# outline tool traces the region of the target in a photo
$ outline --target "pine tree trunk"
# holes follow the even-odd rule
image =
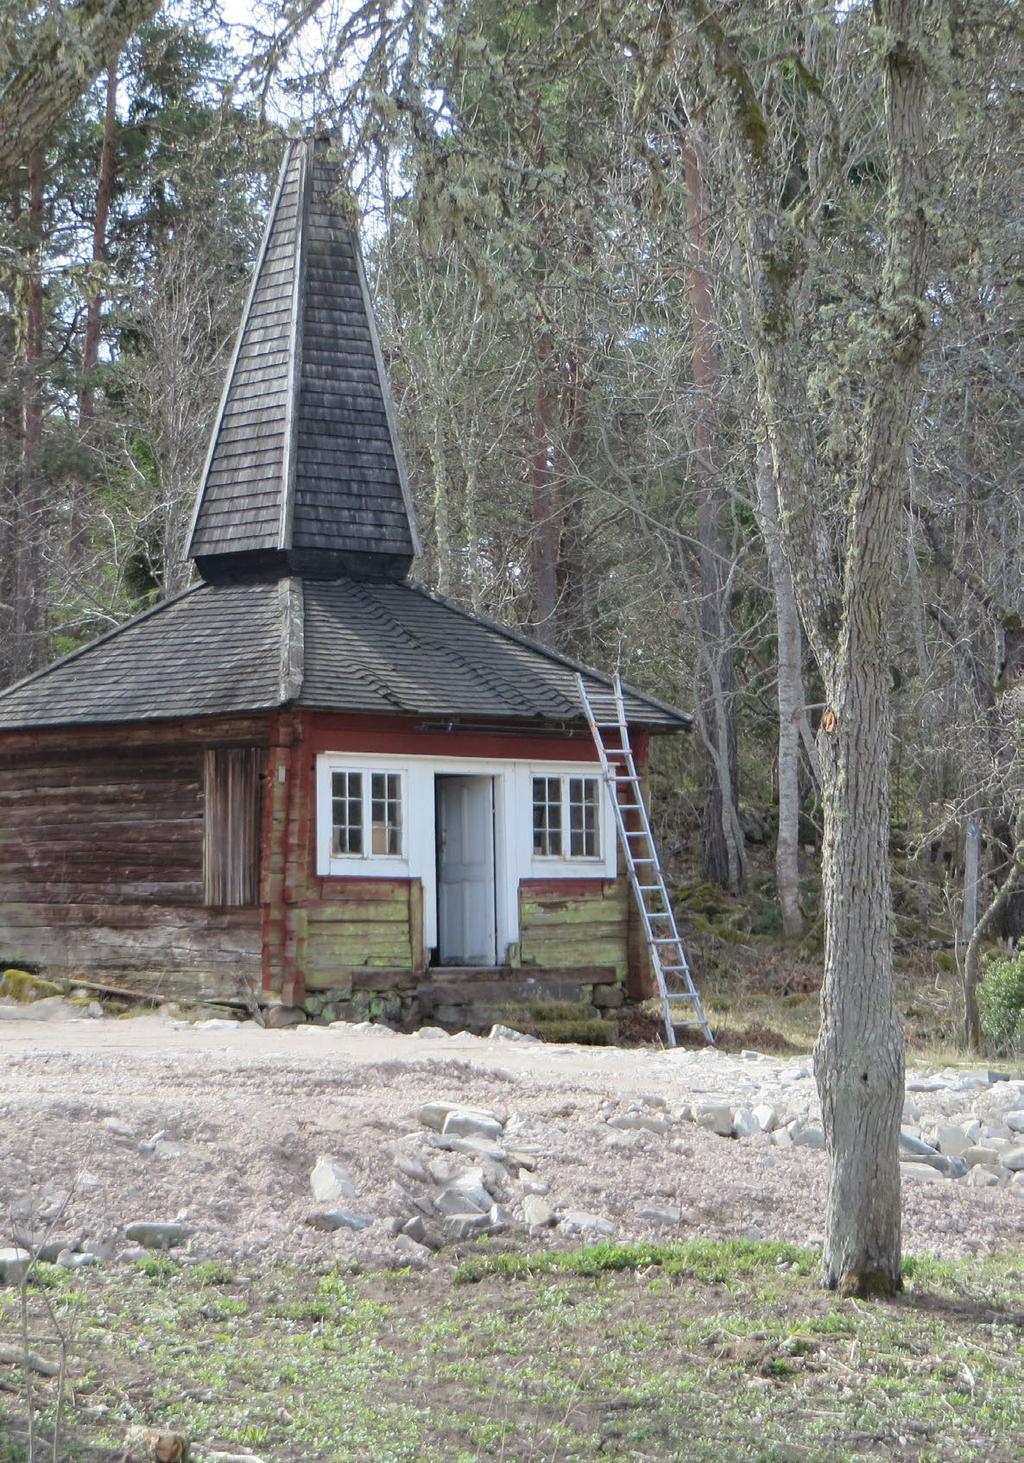
[[[28,171],[27,231],[30,241],[23,285],[20,423],[20,453],[15,494],[13,534],[14,585],[12,671],[15,680],[35,669],[42,649],[43,597],[41,542],[43,531],[43,496],[40,478],[39,451],[42,435],[42,413],[39,378],[44,326],[44,304],[41,258],[43,226],[45,164],[42,153],[37,149],[30,157]]]
[[[116,148],[118,71],[116,60],[107,70],[105,90],[104,121],[94,209],[92,261],[98,272],[107,261],[107,228],[116,172]],[[88,434],[95,415],[95,393],[92,375],[98,365],[101,336],[104,292],[101,280],[97,276],[90,288],[87,304],[82,356],[82,380],[79,393],[79,427],[82,438],[81,450],[86,451]],[[79,472],[71,483],[71,522],[69,538],[69,554],[72,564],[80,561],[85,546],[86,486]]]

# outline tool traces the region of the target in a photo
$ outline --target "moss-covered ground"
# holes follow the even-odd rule
[[[1024,1450],[1024,1257],[1001,1256],[952,1265],[922,1259],[907,1263],[907,1293],[891,1303],[844,1302],[817,1289],[813,1254],[778,1244],[695,1242],[660,1246],[603,1246],[563,1253],[529,1254],[477,1246],[455,1273],[347,1275],[270,1268],[238,1274],[217,1263],[189,1267],[156,1256],[132,1267],[69,1274],[42,1266],[31,1308],[41,1353],[56,1321],[72,1339],[61,1459],[115,1459],[128,1426],[139,1423],[188,1434],[195,1450],[251,1451],[261,1459],[374,1463],[558,1460],[715,1460],[1018,1460]],[[22,1377],[12,1366],[0,1368],[2,1463],[24,1459]],[[56,1381],[35,1379],[41,1427],[51,1426]],[[0,1333],[9,1340],[17,1325],[16,1296],[0,1292]]]

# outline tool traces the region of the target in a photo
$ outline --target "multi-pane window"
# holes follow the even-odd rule
[[[332,776],[332,856],[363,856],[364,850],[363,787],[363,773],[354,771],[333,771]]]
[[[401,779],[400,773],[372,772],[371,777],[371,850],[373,855],[400,856],[402,836]]]
[[[558,777],[544,777],[533,777],[533,851],[536,856],[562,856],[562,779]]]
[[[599,783],[596,777],[569,777],[568,783],[569,837],[569,853],[571,857],[597,858],[600,854],[599,839]]]
[[[331,774],[331,814],[332,822],[331,851],[333,857],[402,857],[402,777],[400,773],[370,771],[333,770]]]
[[[533,851],[536,857],[573,858],[600,858],[600,784],[598,778],[581,776],[535,776],[532,781]]]

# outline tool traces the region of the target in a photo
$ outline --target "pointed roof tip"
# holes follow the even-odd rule
[[[190,534],[189,552],[205,574],[215,567],[218,577],[251,570],[366,573],[371,577],[403,577],[420,548],[392,400],[361,256],[357,212],[345,203],[341,167],[330,156],[330,134],[311,132],[288,142],[212,436]]]

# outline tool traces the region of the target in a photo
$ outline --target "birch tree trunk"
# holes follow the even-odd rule
[[[784,934],[789,939],[798,939],[804,930],[799,888],[800,740],[805,701],[802,665],[803,640],[793,581],[782,547],[776,491],[770,454],[764,445],[758,452],[756,479],[759,524],[766,549],[775,606],[777,638],[778,766],[778,823],[775,864],[777,892]]]

